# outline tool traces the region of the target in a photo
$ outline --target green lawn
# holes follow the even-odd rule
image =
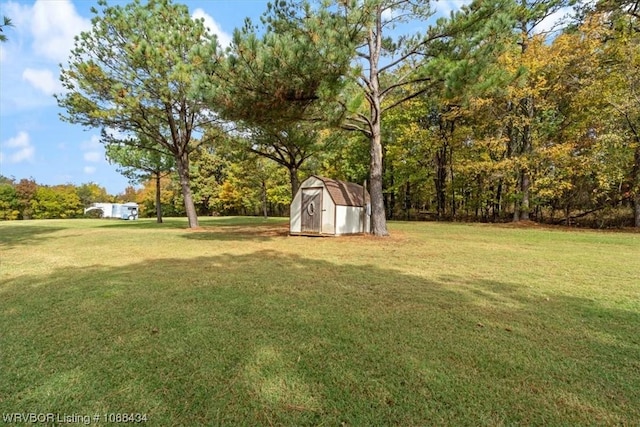
[[[51,220],[0,223],[0,413],[45,413],[64,414],[145,413],[148,425],[405,425],[637,425],[640,419],[640,234],[437,223],[390,223],[391,238],[352,237],[328,238],[289,237],[283,219],[201,218],[202,231],[187,231],[184,218],[165,221]]]

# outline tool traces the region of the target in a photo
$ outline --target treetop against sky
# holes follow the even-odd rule
[[[46,0],[26,1],[0,1],[0,15],[10,17],[14,26],[5,31],[8,40],[0,45],[0,174],[17,178],[33,177],[38,183],[49,184],[95,182],[106,187],[110,193],[119,193],[127,186],[127,179],[118,173],[115,166],[106,162],[99,129],[84,129],[80,126],[63,122],[59,119],[60,109],[52,95],[63,91],[59,80],[60,64],[66,64],[76,35],[91,28],[91,10],[98,2],[73,0]],[[242,26],[247,16],[256,22],[267,7],[267,0],[232,0],[198,1],[189,0],[181,2],[187,5],[193,18],[203,18],[206,26],[215,33],[223,46],[229,44],[234,29]],[[463,5],[465,1],[454,0],[433,2],[438,15],[446,15]],[[125,5],[125,1],[109,1],[110,5]]]

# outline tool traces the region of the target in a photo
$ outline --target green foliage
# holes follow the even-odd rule
[[[87,207],[94,203],[106,202],[110,202],[112,198],[107,192],[105,188],[95,183],[92,182],[88,183],[82,184],[76,188],[76,192],[81,202],[82,206]]]
[[[14,220],[18,219],[20,213],[19,210],[18,197],[16,189],[12,182],[0,182],[0,220]]]
[[[209,104],[225,118],[233,121],[243,131],[241,136],[231,141],[237,149],[257,154],[275,162],[288,170],[292,196],[297,190],[299,181],[298,172],[309,158],[328,147],[330,141],[321,137],[328,124],[337,121],[336,110],[331,105],[343,87],[351,56],[349,38],[340,28],[339,20],[324,8],[313,9],[307,2],[282,2],[271,3],[262,18],[262,29],[248,21],[244,27],[235,31],[232,45],[228,48],[226,61],[215,65],[210,73],[222,81],[224,85],[211,84],[211,79],[202,81],[202,87]],[[240,197],[227,186],[225,199]],[[236,208],[244,204],[237,202]]]
[[[340,31],[338,19],[323,8],[313,10],[307,2],[291,2],[279,1],[270,5],[262,18],[263,26],[262,30],[248,20],[244,27],[235,31],[232,44],[228,49],[226,61],[210,71],[224,81],[224,85],[210,85],[210,79],[202,82],[211,105],[226,118],[244,124],[247,128],[278,132],[300,121],[309,120],[328,119],[328,108],[319,108],[332,100],[344,85],[343,77],[348,68],[350,56],[349,49],[350,41],[345,33]]]
[[[21,179],[19,182],[0,176],[0,220],[33,219],[66,218],[77,218],[83,216],[83,209],[93,203],[115,201],[115,197],[107,193],[105,188],[91,182],[77,186],[70,184],[49,186],[45,185],[40,185],[32,179]]]
[[[318,157],[320,163],[319,174],[336,179],[353,182],[360,183],[364,182],[368,176],[369,149],[364,138],[361,134],[342,131],[337,131],[331,136],[335,141],[331,148],[320,152]]]
[[[269,212],[280,215],[287,210],[292,198],[289,184],[287,171],[273,162],[262,156],[250,153],[237,152],[236,154],[227,157],[223,171],[224,175],[215,198],[215,204],[218,212],[225,214],[260,214],[267,216]]]
[[[107,157],[111,163],[119,164],[118,171],[127,178],[130,182],[136,184],[146,180],[151,179],[157,176],[163,176],[171,172],[175,167],[175,161],[174,157],[167,153],[156,149],[147,148],[143,143],[139,145],[134,142],[118,140],[103,137]]]
[[[194,152],[190,173],[191,177],[191,184],[195,205],[200,215],[209,215],[217,211],[218,205],[217,196],[225,179],[225,169],[227,165],[226,161],[218,154],[218,149],[224,145],[225,141],[221,144],[216,144],[217,150],[210,146],[201,146],[198,150]]]
[[[83,206],[74,186],[70,185],[58,185],[56,186],[38,186],[34,198],[31,202],[31,206],[34,219],[57,218],[74,218],[82,216],[83,212]]]

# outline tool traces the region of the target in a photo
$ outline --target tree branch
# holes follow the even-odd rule
[[[427,89],[423,89],[407,96],[384,108],[381,108],[381,113],[383,113],[394,108],[403,103],[407,101],[417,97],[421,95],[427,91]]]

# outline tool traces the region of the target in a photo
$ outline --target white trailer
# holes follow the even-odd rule
[[[99,210],[102,212],[101,217],[106,218],[115,218],[129,220],[134,220],[138,219],[139,207],[138,203],[129,202],[124,204],[116,203],[94,203],[88,208],[84,209],[84,213],[95,210]]]

